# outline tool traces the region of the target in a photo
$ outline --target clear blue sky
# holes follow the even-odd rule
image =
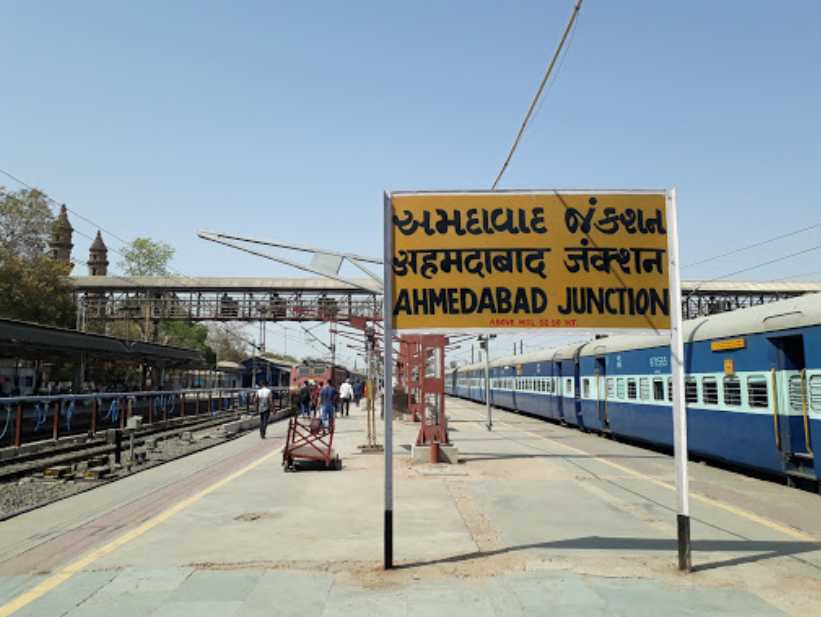
[[[176,247],[175,268],[185,273],[207,275],[296,274],[197,239],[195,229],[210,228],[378,255],[381,241],[381,194],[384,189],[485,188],[493,181],[569,15],[573,0],[530,2],[310,2],[0,2],[3,89],[0,98],[0,165],[123,237],[150,236]],[[617,188],[678,186],[684,263],[821,221],[821,78],[820,3],[813,1],[586,1],[565,60],[502,184],[508,188],[572,187]],[[683,271],[686,278],[710,278],[821,243],[817,230],[763,249]],[[821,279],[820,251],[738,277],[764,279],[810,273]],[[87,240],[76,237],[75,259],[85,262]],[[77,219],[74,226],[89,233],[96,231]]]

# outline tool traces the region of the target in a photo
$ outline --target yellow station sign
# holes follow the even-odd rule
[[[392,257],[392,309],[395,329],[435,330],[528,328],[637,329],[669,330],[670,306],[665,192],[491,192],[485,193],[395,193],[390,196],[390,238]]]

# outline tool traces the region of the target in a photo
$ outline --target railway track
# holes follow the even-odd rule
[[[6,492],[12,489],[20,493],[13,507],[0,503],[0,521],[4,520],[137,473],[227,442],[256,429],[256,423],[228,434],[203,435],[207,431],[238,420],[245,414],[239,409],[214,417],[177,419],[162,426],[152,425],[123,436],[117,456],[118,444],[107,442],[106,436],[81,443],[57,444],[54,448],[28,454],[0,467],[0,484]],[[288,417],[291,412],[290,408],[281,408],[272,415],[271,422],[276,422]],[[191,436],[187,441],[180,438],[187,434]],[[202,436],[198,440],[193,437],[198,433]]]

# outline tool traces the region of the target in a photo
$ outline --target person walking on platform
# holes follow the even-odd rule
[[[354,399],[357,407],[359,409],[360,401],[363,395],[363,383],[361,379],[357,379],[353,386],[354,395]]]
[[[311,389],[307,380],[305,380],[299,391],[298,396],[299,411],[302,416],[310,416],[311,398]]]
[[[317,383],[312,380],[310,382],[310,408],[312,416],[316,416],[318,408],[319,400],[319,393],[322,385],[321,381],[317,386]]]
[[[270,416],[271,396],[272,392],[268,387],[267,381],[262,381],[261,387],[258,389],[256,394],[258,403],[258,407],[260,415],[260,420],[259,429],[261,439],[265,439],[268,421]]]
[[[331,419],[334,414],[334,406],[337,395],[337,391],[332,382],[328,381],[324,387],[320,390],[320,403],[322,423],[325,427],[329,427]]]
[[[340,417],[345,416],[349,416],[350,402],[354,395],[354,391],[349,379],[346,379],[341,385],[339,389],[340,407]]]

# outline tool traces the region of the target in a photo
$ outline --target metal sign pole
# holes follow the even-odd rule
[[[684,380],[685,374],[682,323],[682,303],[680,282],[679,243],[677,224],[676,189],[667,191],[666,202],[668,237],[668,257],[671,322],[671,352],[673,400],[674,448],[676,475],[677,510],[678,569],[689,572],[692,566],[691,553],[688,481],[688,456],[686,402],[684,396]]]
[[[490,337],[485,335],[484,339],[485,353],[485,369],[484,374],[486,407],[487,417],[487,430],[492,431],[493,424],[492,421],[492,414],[490,397],[489,368],[489,343]]]
[[[391,198],[386,191],[384,195],[384,294],[383,315],[384,337],[384,401],[383,405],[384,415],[385,488],[384,503],[384,569],[393,569],[393,465],[392,456],[393,446],[392,431],[393,409],[393,298],[393,278],[392,203]]]

